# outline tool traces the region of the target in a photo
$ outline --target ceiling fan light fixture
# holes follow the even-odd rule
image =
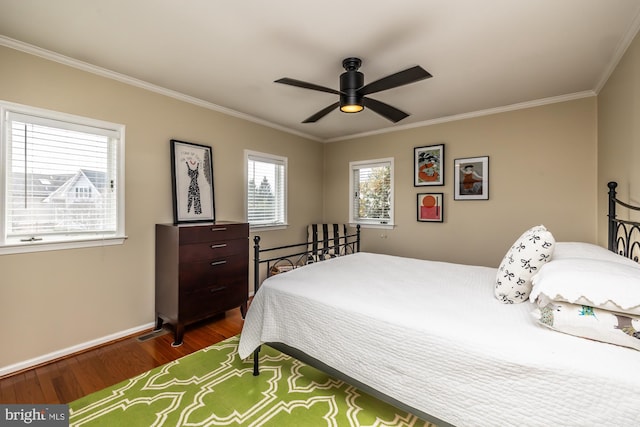
[[[340,106],[340,110],[343,112],[348,113],[356,113],[362,111],[364,108],[364,106],[357,104],[347,104],[349,105],[344,105]]]

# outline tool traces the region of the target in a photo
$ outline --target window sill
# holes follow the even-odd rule
[[[250,232],[258,232],[265,231],[280,230],[288,228],[288,224],[279,224],[277,225],[250,225]]]
[[[355,227],[359,224],[361,228],[382,229],[394,229],[396,225],[392,224],[382,224],[362,223],[349,223],[350,228],[351,227]]]
[[[67,241],[49,242],[34,242],[18,244],[7,244],[0,246],[0,255],[26,253],[48,251],[95,247],[117,245],[123,244],[127,237],[126,235],[121,237],[112,237],[96,239]]]

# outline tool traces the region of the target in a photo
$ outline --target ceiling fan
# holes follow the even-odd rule
[[[342,65],[346,71],[340,75],[340,91],[311,83],[284,77],[274,82],[339,95],[339,101],[334,103],[305,119],[302,123],[313,123],[322,118],[337,107],[342,111],[348,113],[360,112],[366,107],[395,123],[409,116],[407,113],[380,101],[364,96],[370,94],[416,82],[431,77],[431,74],[418,65],[387,76],[368,84],[364,86],[364,74],[358,71],[362,63],[359,58],[351,57],[343,60]]]

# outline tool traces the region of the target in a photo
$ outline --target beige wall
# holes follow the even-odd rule
[[[598,189],[607,189],[606,184],[610,181],[618,181],[619,199],[640,205],[640,145],[640,36],[639,34],[628,48],[625,54],[599,94],[598,99]],[[606,246],[607,226],[606,219],[601,216],[598,223],[598,239],[601,245]],[[600,212],[607,212],[607,195],[600,191],[598,200]],[[620,216],[624,219],[627,214],[622,211]]]
[[[126,232],[129,238],[123,245],[83,249],[0,256],[0,323],[3,327],[0,368],[18,363],[148,324],[154,320],[154,223],[172,221],[171,183],[169,140],[174,138],[213,146],[216,211],[217,219],[244,220],[244,148],[286,156],[289,160],[289,230],[262,233],[266,244],[282,243],[306,237],[306,223],[322,221],[322,199],[314,195],[322,194],[322,144],[229,116],[0,46],[0,99],[126,125]]]
[[[217,218],[238,221],[244,218],[243,149],[248,149],[286,156],[289,160],[289,229],[260,233],[266,246],[304,240],[307,223],[348,221],[348,161],[395,157],[395,201],[397,226],[392,230],[363,230],[363,250],[495,267],[509,246],[527,226],[543,223],[561,240],[596,241],[596,174],[596,98],[590,98],[328,144],[318,143],[6,48],[0,47],[0,99],[109,121],[126,125],[126,229],[129,239],[120,246],[0,256],[0,321],[5,327],[0,358],[0,368],[149,324],[154,318],[154,224],[172,220],[169,139],[175,138],[213,146]],[[453,201],[453,160],[458,157],[490,156],[490,201]],[[445,187],[413,187],[413,147],[445,143]],[[416,218],[416,193],[425,191],[445,192],[445,223],[417,223]]]
[[[392,230],[367,229],[363,231],[363,250],[413,257],[496,267],[508,248],[523,231],[533,225],[544,224],[558,240],[596,242],[596,98],[592,97],[577,100],[357,139],[328,144],[325,150],[325,221],[330,222],[348,221],[348,173],[350,161],[393,157],[395,169],[395,215],[396,227]],[[490,197],[488,201],[453,201],[454,158],[489,156]],[[413,147],[445,143],[445,186],[413,187]],[[444,192],[444,223],[425,223],[416,221],[416,193],[429,192]]]

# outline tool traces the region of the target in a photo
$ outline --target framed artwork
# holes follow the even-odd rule
[[[444,143],[438,145],[434,145],[414,148],[414,186],[437,186],[444,185]]]
[[[454,200],[489,200],[489,156],[483,157],[479,157],[455,159],[454,163],[455,169]]]
[[[421,222],[443,222],[443,193],[417,193],[417,220]]]
[[[193,222],[215,222],[215,214],[212,148],[208,146],[171,139],[170,143],[171,151],[174,224]]]

